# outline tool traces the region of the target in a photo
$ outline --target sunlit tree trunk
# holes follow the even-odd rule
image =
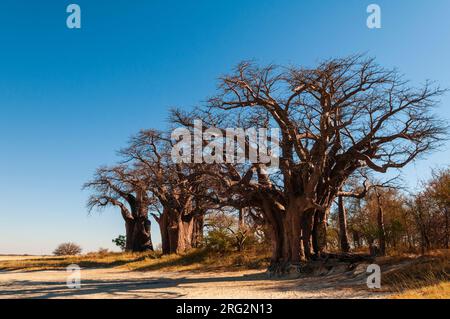
[[[348,238],[347,221],[347,217],[346,210],[342,196],[338,196],[338,207],[339,229],[339,233],[340,245],[342,252],[346,252],[345,253],[350,251],[350,247]]]
[[[125,250],[128,251],[132,251],[133,249],[133,239],[134,239],[133,235],[135,223],[134,224],[134,219],[129,218],[125,220],[126,237],[126,241]]]
[[[381,199],[381,195],[378,190],[379,189],[375,188],[375,192],[377,200],[378,208],[377,220],[378,226],[378,237],[380,248],[379,246],[380,251],[380,255],[385,256],[386,254],[386,235],[384,221],[384,213]]]
[[[204,220],[204,216],[203,214],[199,214],[194,217],[193,225],[192,242],[192,247],[197,248],[201,246],[203,242],[203,232]]]

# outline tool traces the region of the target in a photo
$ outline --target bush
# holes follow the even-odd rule
[[[119,236],[111,241],[123,251],[125,251],[126,245],[126,237],[123,235],[119,235]]]
[[[226,230],[222,229],[213,229],[209,231],[205,237],[205,246],[210,249],[219,252],[227,252],[232,251],[235,245],[234,238]]]
[[[77,255],[81,253],[82,252],[82,248],[78,245],[74,243],[72,243],[68,242],[70,243],[65,243],[61,244],[54,250],[53,254],[57,256]]]
[[[108,249],[104,248],[99,248],[98,252],[97,253],[97,254],[102,255],[106,255],[106,254],[110,253]]]
[[[257,234],[257,228],[252,228],[245,224],[239,225],[238,219],[233,216],[228,216],[222,213],[208,215],[205,222],[205,225],[207,229],[204,239],[204,243],[205,247],[211,250],[223,253],[226,252],[247,250],[263,244],[265,237],[261,232]]]

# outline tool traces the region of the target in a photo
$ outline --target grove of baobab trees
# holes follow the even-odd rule
[[[172,144],[169,138],[163,133],[153,130],[149,130],[140,132],[130,140],[128,147],[121,150],[120,154],[125,158],[126,162],[132,162],[141,170],[145,172],[145,177],[148,181],[147,190],[158,204],[157,213],[151,213],[160,226],[163,253],[182,253],[191,248],[200,245],[203,228],[203,218],[205,211],[205,203],[198,200],[202,193],[203,188],[201,178],[194,179],[190,178],[194,171],[193,166],[176,164],[171,162],[170,152]]]
[[[261,161],[243,163],[231,160],[229,156],[217,157],[217,147],[204,148],[203,152],[212,152],[219,160],[213,163],[173,162],[171,152],[177,141],[170,133],[148,130],[139,132],[120,153],[122,160],[120,165],[111,169],[100,169],[92,181],[85,185],[95,191],[89,202],[89,207],[118,206],[127,225],[127,249],[134,250],[152,249],[148,224],[149,210],[160,225],[163,253],[181,253],[200,243],[203,232],[203,217],[210,212],[224,208],[247,209],[258,212],[268,229],[272,248],[270,271],[281,274],[299,270],[304,261],[326,254],[328,221],[333,203],[338,200],[343,233],[340,239],[343,251],[350,250],[344,201],[348,198],[363,198],[370,186],[362,182],[358,185],[349,182],[355,175],[382,174],[392,169],[400,169],[421,155],[438,147],[447,129],[432,113],[443,91],[429,83],[415,89],[395,71],[382,68],[372,59],[359,55],[324,61],[314,68],[259,66],[247,62],[239,64],[232,74],[220,77],[217,94],[208,100],[206,105],[191,112],[172,110],[170,116],[173,125],[191,130],[194,118],[202,121],[202,133],[212,127],[222,132],[231,127],[279,128],[279,166],[274,168]],[[203,143],[222,143],[225,150],[226,138],[211,137]],[[248,137],[242,146],[247,157],[253,145]]]

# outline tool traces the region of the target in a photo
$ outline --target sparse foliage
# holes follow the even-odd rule
[[[82,251],[82,248],[78,245],[74,243],[69,242],[67,243],[63,243],[58,246],[54,251],[53,254],[57,256],[80,255]]]
[[[123,251],[127,250],[126,249],[126,237],[123,235],[119,235],[118,237],[112,240],[113,243]]]

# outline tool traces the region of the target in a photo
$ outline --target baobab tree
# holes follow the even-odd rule
[[[206,189],[201,180],[192,178],[193,166],[172,163],[170,152],[172,144],[164,132],[153,130],[143,130],[131,138],[128,146],[119,152],[127,163],[134,163],[146,177],[147,183],[147,191],[158,200],[159,211],[151,213],[160,226],[163,253],[183,253],[193,247],[200,245],[202,239],[204,215],[207,209],[207,201],[198,199],[199,194]]]
[[[224,113],[267,114],[266,124],[279,128],[281,133],[280,142],[281,153],[279,171],[268,170],[261,164],[254,164],[234,183],[235,195],[239,195],[261,208],[268,223],[272,226],[273,250],[271,270],[280,273],[300,270],[302,261],[312,256],[311,245],[316,256],[320,256],[326,249],[327,220],[332,203],[341,193],[342,186],[355,171],[362,168],[381,173],[404,167],[418,156],[435,148],[447,130],[430,112],[437,103],[437,99],[444,91],[427,83],[419,88],[413,88],[397,72],[380,67],[372,60],[358,55],[346,58],[329,60],[319,64],[316,68],[280,68],[273,66],[259,67],[251,63],[240,63],[233,74],[220,78],[219,93],[209,101],[208,112]]]
[[[125,221],[126,239],[126,243],[125,250],[139,252],[153,249],[151,238],[151,233],[149,215],[149,208],[154,202],[154,198],[148,195],[147,188],[148,181],[139,169],[131,169],[125,166],[117,166],[110,168],[103,167],[97,170],[93,179],[85,184],[83,188],[93,190],[94,194],[89,197],[88,204],[88,209],[99,208],[104,208],[108,206],[114,206],[120,209],[122,217]]]

